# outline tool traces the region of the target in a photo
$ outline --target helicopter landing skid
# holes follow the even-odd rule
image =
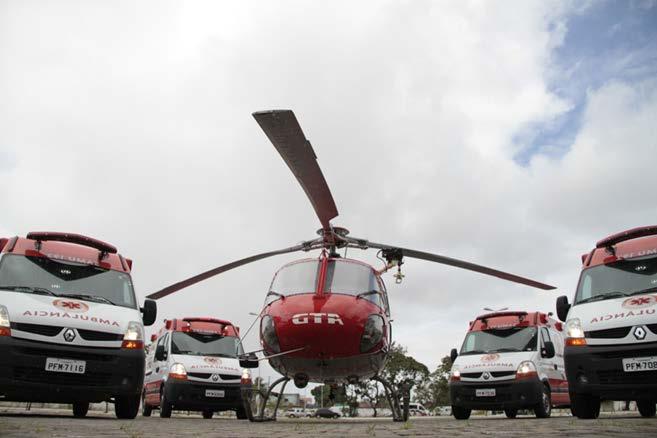
[[[277,411],[279,407],[286,384],[291,380],[289,377],[285,376],[278,379],[271,384],[263,397],[262,393],[250,387],[248,388],[242,388],[242,398],[246,415],[249,421],[254,422],[261,422],[276,421]],[[265,411],[268,400],[272,395],[277,398],[275,407],[271,416],[265,416]],[[256,392],[260,395],[258,404],[258,398],[256,398],[257,405],[257,412],[255,416],[252,409],[254,392]],[[279,392],[273,392],[273,389],[282,381],[282,386]]]
[[[383,385],[392,413],[393,421],[398,422],[406,422],[409,418],[410,385],[403,381],[400,385],[399,391],[395,391],[392,385],[386,380],[379,376],[374,376],[372,379],[379,382]]]

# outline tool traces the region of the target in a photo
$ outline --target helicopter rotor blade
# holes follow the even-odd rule
[[[250,263],[266,258],[278,255],[299,251],[312,249],[312,244],[322,241],[320,239],[310,241],[301,243],[301,244],[287,248],[263,253],[244,258],[212,269],[181,281],[166,287],[156,292],[150,294],[145,298],[155,299],[159,299],[185,288],[202,281],[222,273],[241,266]]]
[[[308,197],[324,229],[330,230],[330,220],[338,216],[337,208],[327,183],[317,162],[317,158],[310,143],[306,138],[292,110],[270,110],[255,112],[253,116],[295,176]]]
[[[495,269],[453,258],[426,252],[377,243],[361,239],[346,237],[344,240],[360,247],[369,247],[384,250],[399,250],[402,256],[424,260],[452,266],[484,274],[496,277],[505,280],[545,290],[549,290],[556,289],[556,287],[523,277]]]

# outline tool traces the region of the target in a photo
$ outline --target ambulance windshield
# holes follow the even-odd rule
[[[535,351],[537,344],[537,334],[536,327],[511,327],[502,329],[493,329],[482,331],[476,331],[468,333],[462,346],[460,354],[465,355],[483,354],[505,352]]]
[[[243,354],[243,350],[239,338],[231,336],[224,336],[217,334],[186,332],[173,332],[171,344],[172,354],[178,354],[235,358],[239,354]]]
[[[93,265],[55,260],[43,257],[33,257],[18,255],[5,255],[0,261],[0,289],[7,289],[22,292],[63,297],[70,297],[83,300],[127,307],[136,308],[136,301],[130,275],[126,273],[106,269]]]
[[[608,264],[596,266],[583,271],[576,295],[575,304],[602,300],[657,292],[657,257],[644,258],[621,260]],[[646,298],[651,302],[655,300],[652,298]]]

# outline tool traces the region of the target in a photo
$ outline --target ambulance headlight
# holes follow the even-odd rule
[[[450,372],[450,381],[460,381],[461,377],[461,373],[458,365],[453,365]]]
[[[567,320],[565,325],[566,339],[566,346],[573,346],[586,345],[585,335],[579,318],[573,318]]]
[[[183,364],[179,363],[175,363],[171,365],[169,374],[169,378],[185,380],[187,379],[187,374],[186,369]]]
[[[135,321],[128,322],[129,323],[123,339],[122,348],[133,349],[144,349],[144,331],[142,323]]]
[[[261,318],[261,335],[262,339],[267,346],[275,353],[280,353],[280,347],[273,320],[271,316],[266,315]]]
[[[8,309],[4,305],[0,305],[0,336],[11,336],[10,322]]]
[[[366,322],[360,344],[360,350],[362,354],[373,349],[378,344],[379,344],[383,337],[384,323],[383,319],[380,315],[374,314],[369,316]]]
[[[537,370],[535,364],[531,361],[524,361],[519,364],[516,373],[516,379],[525,378],[529,378],[537,376]]]

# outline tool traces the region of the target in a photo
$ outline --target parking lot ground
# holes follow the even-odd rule
[[[276,422],[254,423],[223,417],[205,420],[199,416],[178,415],[168,419],[162,419],[156,416],[145,418],[140,416],[133,420],[116,420],[113,415],[92,411],[86,419],[73,419],[69,411],[37,409],[27,412],[23,409],[0,409],[0,437],[128,437],[195,436],[200,438],[245,436],[252,437],[387,437],[410,436],[487,436],[532,437],[591,436],[602,437],[657,436],[657,418],[645,419],[634,413],[603,414],[599,420],[581,420],[568,416],[560,416],[540,420],[530,416],[509,420],[502,416],[473,417],[466,421],[458,421],[450,417],[419,417],[411,419],[408,423],[393,423],[390,418],[353,418],[333,420],[305,419],[280,419]]]

